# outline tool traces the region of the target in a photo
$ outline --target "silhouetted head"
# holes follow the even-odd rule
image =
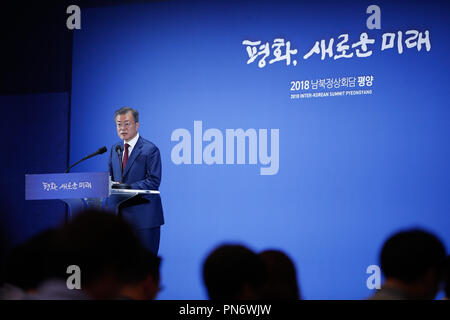
[[[141,247],[130,226],[115,215],[105,212],[93,210],[88,210],[80,214],[60,230],[60,242],[57,249],[58,262],[52,266],[52,276],[67,279],[67,267],[74,264],[81,269],[81,286],[93,299],[107,299],[116,297],[120,288],[129,275],[137,260]]]
[[[207,258],[204,263],[203,270],[203,279],[208,292],[209,298],[213,300],[224,299],[240,299],[244,300],[260,298],[260,293],[261,287],[265,279],[265,273],[264,264],[257,255],[249,249],[241,245],[222,245],[214,250]]]
[[[36,289],[47,277],[47,266],[53,258],[51,255],[52,249],[57,242],[57,229],[49,229],[34,236],[30,239],[12,250],[6,260],[5,271],[5,282],[13,285],[25,291],[31,291]]]
[[[422,299],[433,299],[438,291],[441,282],[443,278],[443,270],[446,254],[445,249],[441,241],[434,235],[426,231],[418,229],[397,232],[387,240],[383,246],[381,253],[380,260],[381,268],[387,280],[393,279],[401,283],[410,289],[409,295],[415,298]]]
[[[296,271],[294,264],[290,258],[284,253],[278,250],[266,250],[258,254],[264,263],[267,271],[267,279],[263,288],[263,299],[269,299],[294,300],[298,300],[300,297]]]
[[[144,248],[143,247],[140,251],[136,261],[125,280],[125,284],[121,292],[121,297],[126,298],[140,300],[151,300],[155,299],[160,289],[160,270],[161,258]]]
[[[450,299],[450,255],[448,255],[446,259],[445,276],[445,280],[444,291],[446,298]]]

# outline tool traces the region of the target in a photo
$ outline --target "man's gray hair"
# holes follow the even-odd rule
[[[118,115],[122,115],[125,114],[129,112],[131,112],[133,116],[135,122],[139,122],[139,113],[136,109],[129,107],[123,106],[125,107],[122,107],[116,111],[115,110],[114,116],[114,120],[116,119]]]

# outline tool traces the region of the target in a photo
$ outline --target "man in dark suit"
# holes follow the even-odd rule
[[[113,181],[130,185],[131,189],[158,190],[161,179],[161,161],[159,149],[151,142],[139,136],[139,114],[137,110],[127,107],[123,107],[116,111],[114,117],[116,124],[118,135],[123,141],[117,143],[112,146],[109,159],[109,170]],[[131,198],[120,205],[120,213],[124,220],[130,224],[146,249],[156,254],[158,253],[160,237],[160,226],[164,224],[164,220],[160,194],[152,194],[150,195],[142,195]],[[115,150],[117,146],[121,146],[121,161]]]

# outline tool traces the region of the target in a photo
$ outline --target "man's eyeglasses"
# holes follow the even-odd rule
[[[129,122],[126,122],[122,123],[116,123],[117,128],[122,128],[120,127],[127,128],[128,128],[134,124],[134,123]]]

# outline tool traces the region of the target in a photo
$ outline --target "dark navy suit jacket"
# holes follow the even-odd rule
[[[140,136],[130,155],[125,169],[124,169],[122,182],[131,185],[131,189],[158,190],[161,179],[161,161],[159,149],[151,142],[145,139]],[[132,198],[120,205],[122,217],[136,229],[149,228],[157,227],[164,224],[164,220],[161,199],[159,194],[154,194],[150,195],[143,195]],[[117,145],[121,145],[123,151],[123,142],[121,141],[112,146],[109,158],[109,170],[113,181],[119,182],[121,178],[121,170],[118,156],[115,150]]]

